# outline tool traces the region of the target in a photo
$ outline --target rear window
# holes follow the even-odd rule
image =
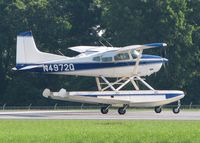
[[[100,61],[101,60],[100,56],[96,56],[98,57],[94,57],[93,60],[94,61]]]
[[[112,57],[102,57],[102,62],[111,62],[112,61]]]

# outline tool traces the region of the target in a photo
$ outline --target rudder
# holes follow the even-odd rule
[[[28,31],[30,32],[23,32],[19,34],[18,33],[17,40],[16,59],[16,63],[19,64],[36,63],[42,63],[48,61],[57,60],[66,59],[67,57],[54,54],[47,53],[39,51],[36,46],[32,33],[32,32]]]

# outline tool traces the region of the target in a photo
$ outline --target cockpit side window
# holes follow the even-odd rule
[[[114,60],[116,61],[129,60],[130,58],[128,53],[120,53],[114,56]]]
[[[102,54],[101,59],[102,62],[112,62],[113,60],[113,52],[106,52]]]
[[[101,61],[101,57],[99,56],[95,57],[93,57],[93,61],[101,62],[99,61]]]
[[[139,55],[138,51],[134,50],[131,50],[131,55],[133,59],[136,59]]]

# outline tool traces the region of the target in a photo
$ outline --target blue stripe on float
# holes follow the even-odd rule
[[[175,94],[171,93],[169,94],[113,94],[107,95],[109,94],[97,95],[96,94],[90,95],[79,95],[82,96],[92,97],[103,96],[162,96],[160,95],[165,96],[166,100],[167,99],[175,97],[182,95],[183,94]]]
[[[183,94],[166,94],[166,99],[167,99],[175,97],[182,95]]]

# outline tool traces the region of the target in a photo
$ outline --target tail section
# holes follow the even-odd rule
[[[34,39],[32,35],[32,32],[22,32],[24,33],[20,33],[17,37],[17,46],[16,63],[19,64],[37,64],[51,61],[56,60],[60,60],[68,58],[68,57],[52,54],[39,51],[36,46]]]

